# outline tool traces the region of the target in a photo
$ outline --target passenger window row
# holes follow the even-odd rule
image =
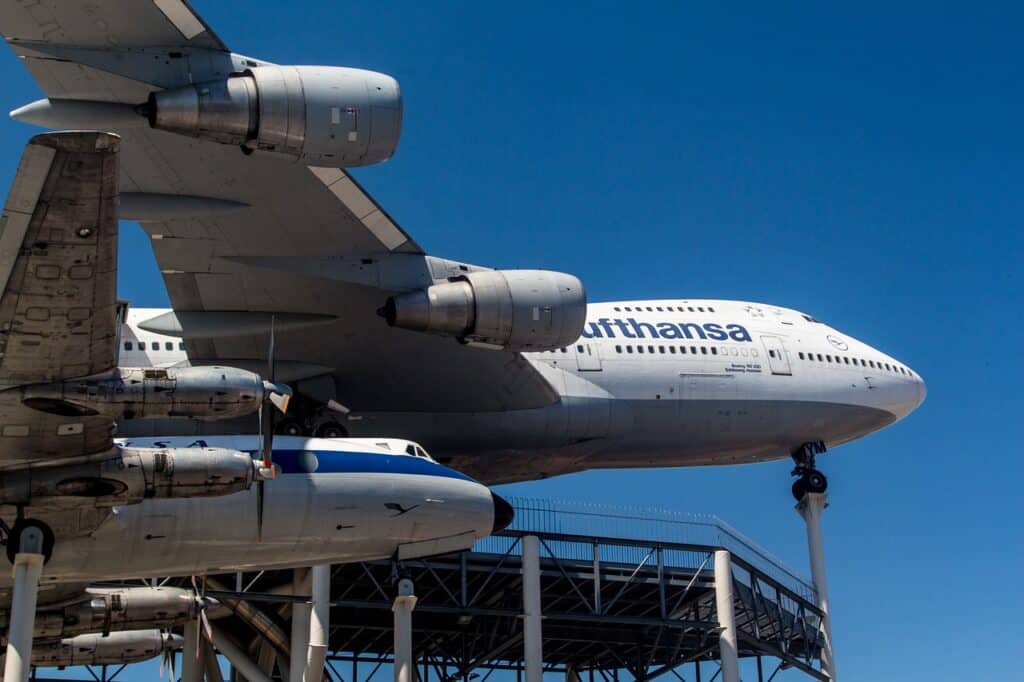
[[[913,372],[903,367],[888,363],[860,358],[852,358],[848,356],[834,356],[827,354],[798,352],[799,359],[814,362],[818,362],[865,367],[869,367],[875,369],[883,369],[887,371],[913,377]]]
[[[679,345],[615,345],[615,352],[619,354],[667,354],[716,355],[727,356],[758,357],[758,351],[754,349],[748,349],[744,347],[731,346]],[[577,348],[582,352],[583,346]]]
[[[709,306],[645,306],[625,306],[621,307],[617,306],[613,308],[617,312],[656,312],[715,312],[714,308]]]
[[[146,351],[146,342],[142,341],[135,342],[129,341],[124,341],[123,345],[124,351],[133,351],[136,347],[136,343],[139,351]],[[163,351],[173,351],[176,345],[172,342],[163,342]],[[157,351],[161,350],[161,343],[154,341],[149,343],[151,351]],[[180,340],[177,344],[177,350],[185,351],[185,343]]]

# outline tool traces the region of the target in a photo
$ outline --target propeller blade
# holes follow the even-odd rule
[[[268,380],[273,381],[275,377],[275,355],[276,351],[275,346],[275,337],[276,317],[272,315],[270,323],[269,345],[268,352]]]
[[[292,394],[291,388],[285,384],[275,383],[264,381],[264,392],[267,397],[266,399],[279,410],[282,414],[286,414]]]
[[[327,403],[327,408],[342,415],[347,415],[352,411],[347,407],[339,403],[333,399],[329,399]]]
[[[265,403],[261,408],[260,412],[261,444],[261,453],[264,468],[271,469],[272,465],[273,436],[274,428],[274,406],[269,403]],[[272,478],[274,474],[271,472],[267,475]]]
[[[264,516],[264,481],[262,478],[257,481],[257,541],[262,543],[263,514]]]
[[[276,471],[272,461],[275,407],[285,414],[292,392],[289,387],[275,383],[275,366],[276,344],[275,335],[276,319],[271,315],[268,348],[267,378],[264,382],[265,388],[269,388],[268,400],[261,406],[259,415],[262,459],[260,477],[257,483],[257,541],[262,543],[265,494],[265,479],[275,477]]]

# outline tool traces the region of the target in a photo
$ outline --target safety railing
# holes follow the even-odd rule
[[[508,497],[517,515],[508,531],[619,539],[623,540],[723,548],[801,597],[814,601],[813,585],[764,548],[716,516],[654,509],[583,503],[575,503],[523,497]],[[697,569],[704,563],[707,555],[703,552],[674,551],[664,553],[666,566]],[[601,546],[601,561],[635,562],[638,548],[623,544]],[[498,536],[479,541],[476,551],[501,553],[508,550],[507,542]],[[560,543],[558,550],[581,556],[560,556],[567,559],[588,559],[590,550],[575,543]]]

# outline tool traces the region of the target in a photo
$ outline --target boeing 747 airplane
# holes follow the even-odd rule
[[[814,467],[815,454],[885,427],[911,412],[925,397],[924,381],[908,365],[798,311],[767,304],[679,299],[588,304],[582,281],[567,273],[533,270],[497,270],[429,255],[346,171],[389,159],[399,143],[403,104],[398,82],[385,74],[343,67],[281,65],[233,52],[184,1],[71,0],[43,5],[0,1],[0,32],[46,96],[12,111],[13,119],[42,126],[114,131],[122,137],[121,217],[139,221],[149,236],[174,310],[135,310],[123,335],[125,361],[263,369],[269,331],[276,328],[280,379],[296,391],[284,432],[316,436],[388,433],[416,440],[447,457],[446,462],[489,483],[523,480],[596,468],[707,465],[795,458],[798,491],[823,489],[824,480]],[[125,422],[122,433],[154,433],[155,424]],[[253,432],[252,420],[225,428]]]

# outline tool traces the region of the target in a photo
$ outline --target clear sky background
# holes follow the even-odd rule
[[[435,3],[401,2],[287,3],[196,0],[196,7],[232,49],[281,63],[347,65],[381,70],[399,78],[405,98],[404,136],[395,159],[355,174],[402,226],[433,254],[500,267],[541,267],[581,275],[593,300],[715,297],[766,302],[801,309],[900,359],[926,378],[930,396],[916,414],[878,434],[836,450],[818,462],[830,478],[831,506],[825,518],[837,661],[845,680],[1019,679],[1023,649],[1021,397],[1021,279],[1024,164],[1020,6],[865,3],[839,9],[817,3]],[[808,574],[803,525],[791,506],[789,462],[738,467],[589,473],[505,488],[513,494],[715,513]],[[168,304],[145,236],[136,225],[123,225],[120,293],[138,307]],[[41,96],[9,52],[0,61],[8,110]],[[31,128],[3,119],[0,187],[7,187]]]

